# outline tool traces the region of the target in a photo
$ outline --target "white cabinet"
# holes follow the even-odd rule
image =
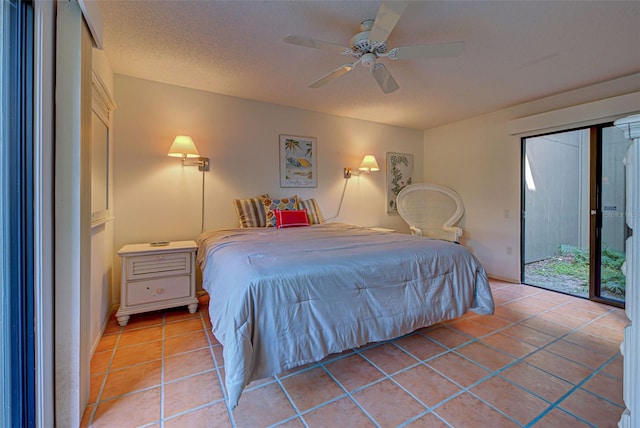
[[[194,241],[177,241],[161,246],[153,246],[149,244],[132,244],[123,246],[118,252],[122,260],[121,291],[121,303],[116,315],[118,321],[121,326],[126,325],[132,314],[145,312],[180,306],[188,306],[190,312],[194,313],[198,306],[198,302],[195,292],[195,261],[197,245]]]

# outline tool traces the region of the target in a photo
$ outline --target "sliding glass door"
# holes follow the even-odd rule
[[[624,160],[627,150],[631,143],[616,126],[600,126],[594,131],[597,142],[596,150],[599,154],[598,158],[600,163],[597,193],[598,198],[596,210],[597,221],[596,230],[597,235],[593,245],[597,247],[593,254],[600,260],[595,266],[591,285],[591,297],[596,298],[602,298],[624,303],[625,277],[622,271],[622,265],[626,259],[625,248],[625,243],[631,232],[625,221],[625,192],[625,169]]]
[[[630,232],[624,222],[625,205],[624,157],[629,143],[613,125],[603,125],[525,138],[522,142],[522,203],[523,211],[522,282],[577,296],[619,305],[624,303],[624,278],[621,267],[625,259],[624,242]]]

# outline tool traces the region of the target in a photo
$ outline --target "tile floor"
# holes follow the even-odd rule
[[[91,362],[91,396],[83,418],[83,427],[253,427],[272,426],[295,427],[393,427],[400,426],[423,427],[616,427],[623,409],[622,388],[622,357],[618,354],[626,319],[623,310],[536,288],[491,280],[497,310],[492,317],[473,314],[423,329],[401,338],[330,356],[321,362],[253,383],[246,388],[236,409],[229,413],[223,398],[224,370],[221,347],[210,332],[206,295],[196,314],[189,314],[185,308],[132,316],[128,325],[122,328],[112,319]]]

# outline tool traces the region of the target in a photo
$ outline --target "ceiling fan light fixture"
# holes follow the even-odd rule
[[[362,21],[361,22],[361,31],[365,32],[366,31],[371,31],[371,30],[373,27],[374,23],[374,19],[366,19]]]
[[[375,55],[372,53],[367,53],[362,55],[361,60],[363,66],[367,68],[372,68],[375,64]]]

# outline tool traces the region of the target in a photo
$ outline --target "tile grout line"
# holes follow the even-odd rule
[[[346,387],[330,372],[330,370],[325,367],[325,363],[322,363],[320,366],[325,373],[346,393],[333,400],[332,402],[345,397],[349,398],[353,404],[360,409],[365,415],[376,427],[380,427],[380,426],[375,419],[353,396],[353,391],[348,391]],[[367,385],[373,385],[379,381],[375,381]],[[358,391],[362,389],[358,388],[354,389],[354,391]],[[321,407],[328,403],[323,403]]]
[[[184,415],[203,409],[212,405],[221,403],[226,406],[226,401],[223,388],[221,388],[222,398],[217,399],[180,412],[170,416],[163,421],[172,420],[180,416]],[[211,346],[215,346],[210,344],[209,348],[210,356],[212,356],[213,368],[193,373],[165,383],[170,384],[186,380],[206,373],[213,372],[217,374],[215,357],[211,351]],[[171,357],[201,350],[206,348],[198,348],[198,349],[172,355]],[[207,337],[208,343],[211,343],[208,337]],[[221,380],[217,377],[219,384]]]
[[[470,393],[491,407],[503,413],[511,419],[513,419],[510,416],[496,408],[492,405],[481,398],[471,391],[469,389],[476,387],[476,386],[494,376],[499,376],[503,372],[509,368],[521,362],[529,363],[523,361],[530,356],[558,341],[569,335],[594,322],[612,311],[609,311],[604,313],[589,321],[585,321],[583,325],[572,329],[548,343],[544,345],[540,346],[536,346],[536,350],[526,354],[524,356],[520,357],[498,370],[496,371],[488,370],[493,374],[489,376],[482,379],[471,385],[467,388],[469,393]],[[477,342],[481,339],[496,333],[497,332],[501,332],[508,328],[512,326],[517,325],[524,321],[528,320],[540,314],[548,312],[554,309],[548,309],[540,312],[536,314],[518,321],[512,323],[493,332],[471,340],[455,347],[449,349],[456,354],[464,358],[470,362],[482,368],[487,369],[487,368],[480,364],[472,360],[464,355],[457,352],[457,350],[472,343]],[[507,379],[505,379],[500,376],[500,378],[505,380],[511,383],[515,386],[532,395],[548,403],[549,401],[541,397],[537,394],[525,388],[520,385],[514,383]],[[552,353],[560,357],[581,365],[588,368],[592,372],[591,375],[584,379],[577,385],[581,385],[589,379],[595,375],[595,372],[589,367],[554,353],[551,351],[546,351]],[[435,370],[449,380],[454,382],[456,385],[460,385],[448,377],[434,368],[430,366],[428,366]],[[489,344],[484,344],[487,346],[495,350],[504,354],[505,352],[499,349],[495,348]],[[453,397],[449,397],[448,399],[434,406],[434,410],[445,402],[449,401]],[[538,368],[548,374],[560,379],[565,380],[551,373],[546,372],[548,371]],[[592,395],[610,402],[609,400],[596,394],[592,393]],[[513,336],[506,335],[520,342],[529,343],[520,339],[512,337]],[[607,364],[614,360],[618,356],[617,354],[610,358]],[[435,339],[429,338],[437,343],[442,344]],[[561,305],[562,306],[571,302],[566,302]],[[469,335],[463,332],[461,332],[467,336]],[[577,387],[570,391],[575,391]],[[550,403],[553,408],[554,404]],[[548,408],[547,411],[553,410]],[[505,353],[510,356],[512,354]],[[601,370],[602,366],[601,368],[596,371]],[[583,418],[577,418],[581,420]],[[570,381],[569,383],[573,385]],[[536,331],[540,330],[535,329]],[[524,298],[529,296],[525,296]],[[537,368],[539,367],[533,366]]]
[[[515,360],[499,370],[495,371],[490,369],[457,352],[458,349],[473,343],[477,343],[483,338],[505,330],[511,327],[518,325],[522,322],[543,313],[551,311],[567,303],[567,302],[550,308],[547,308],[535,314],[517,321],[509,320],[512,323],[479,337],[475,338],[462,331],[460,333],[470,338],[470,340],[452,348],[430,337],[422,335],[421,332],[416,332],[424,338],[442,346],[449,350],[440,353],[423,360],[421,360],[403,348],[395,342],[398,338],[382,342],[366,349],[371,349],[388,343],[394,346],[406,354],[417,360],[416,364],[413,364],[389,375],[358,350],[353,350],[386,376],[365,386],[358,388],[358,390],[364,389],[381,382],[387,379],[392,381],[406,393],[427,409],[403,424],[406,424],[435,410],[439,406],[465,392],[468,392],[490,407],[522,426],[519,422],[515,421],[512,417],[481,398],[471,391],[470,389],[491,378],[496,376],[503,371],[520,362],[524,361],[524,359],[575,331],[594,321],[607,313],[603,314],[590,321],[585,321],[585,325],[573,329],[563,335],[558,337],[546,344],[541,346],[529,343],[519,338],[506,334],[509,338],[537,348],[521,357],[516,357]],[[431,408],[424,403],[395,380],[393,376],[409,370],[422,364],[446,354],[452,352],[473,364],[488,371],[490,375],[486,376],[468,387],[465,388],[442,373],[429,366],[445,378],[462,388],[458,393],[451,396]],[[515,386],[549,404],[549,401],[519,385],[513,384]],[[344,397],[340,396],[314,407],[305,412],[311,411],[329,404]],[[495,348],[489,344],[484,344],[499,353],[512,357],[512,355],[500,349]],[[319,366],[323,368],[340,386],[341,384],[324,367],[324,363],[319,362]],[[357,402],[345,388],[343,389],[351,399]],[[521,299],[533,296],[542,292],[524,296]],[[443,323],[444,328],[451,329],[447,324]],[[400,338],[412,335],[414,333],[410,333]],[[313,369],[314,365],[306,369]],[[536,328],[532,330],[540,332]],[[284,423],[284,420],[278,423]],[[470,321],[475,323],[471,318]],[[289,375],[292,376],[299,373]],[[441,418],[436,412],[435,414]]]
[[[353,394],[361,391],[391,378],[389,375],[369,359],[360,353],[360,350],[352,349],[353,353],[347,355],[343,355],[329,361],[320,361],[298,372],[289,374],[279,379],[285,379],[312,370],[316,368],[320,368],[332,378],[345,393],[321,403],[301,413],[300,416],[323,407],[344,398],[350,398],[353,403],[379,428],[380,426],[375,419],[353,396]],[[345,388],[325,366],[325,364],[333,362],[357,354],[379,371],[382,376],[381,378],[367,384],[359,387],[350,392]],[[364,351],[375,348],[390,342],[390,340],[376,343],[372,346],[367,347]],[[282,420],[277,423],[282,423],[286,420]],[[415,364],[410,367],[418,366]],[[255,388],[263,386],[261,385]]]
[[[229,408],[228,396],[220,371],[221,368],[224,368],[224,364],[220,365],[217,360],[214,350],[215,344],[213,344],[210,337],[208,332],[207,323],[204,318],[205,314],[204,316],[201,309],[200,311],[200,317],[207,342],[209,344],[208,348],[212,359],[214,364],[214,368],[218,382],[222,395],[222,399],[232,428],[236,428],[237,426],[233,414],[233,410]],[[209,306],[209,303],[207,303],[207,311]],[[210,333],[213,335],[213,332]]]
[[[584,379],[575,385],[566,393],[557,400],[551,404],[551,406],[544,411],[528,424],[527,427],[533,426],[534,424],[538,422],[552,410],[558,407],[559,404],[565,400],[579,389],[586,383],[594,377],[605,367],[610,364],[613,360],[617,358],[617,354],[605,362],[597,369],[592,371],[592,373]],[[624,410],[620,405],[611,402],[611,401],[591,392],[591,391],[584,389],[582,390],[594,396],[605,400],[612,404],[614,404]],[[561,409],[564,411],[580,420],[593,426],[594,425],[580,417],[565,409]]]
[[[447,397],[438,403],[431,407],[432,412],[436,412],[438,408],[450,401],[465,393],[469,393],[494,410],[502,414],[510,420],[515,422],[518,425],[523,426],[512,417],[496,407],[492,404],[479,397],[470,390],[497,375],[493,372],[489,370],[489,374],[472,383],[466,387],[454,380],[434,367],[427,365],[427,367],[433,370],[440,375],[460,388],[460,391]],[[480,367],[482,367],[470,360],[468,360],[472,363]]]
[[[396,428],[403,428],[417,421],[423,417],[431,414],[438,419],[449,428],[456,428],[452,425],[441,416],[432,409],[428,409],[411,418],[401,424]],[[463,390],[460,394],[456,394],[454,398],[465,392]]]
[[[422,360],[411,354],[395,343],[396,338],[388,341],[390,343],[417,360],[415,364],[412,364],[391,374],[387,374],[384,370],[367,357],[364,355],[359,355],[386,376],[366,386],[361,387],[360,390],[364,390],[374,384],[379,383],[385,380],[389,380],[401,389],[426,409],[409,420],[402,422],[401,427],[411,422],[412,419],[421,417],[433,411],[434,407],[429,406],[417,397],[411,392],[397,381],[394,376],[401,374],[421,365],[431,369],[437,372],[448,380],[453,381],[433,368],[425,364],[425,361],[432,360],[449,353],[451,349]],[[453,398],[465,392],[463,387],[456,382],[452,382],[462,389],[447,398]]]
[[[433,413],[449,425],[451,425],[439,415],[435,413],[435,409],[446,402],[459,396],[468,391],[474,384],[468,387],[463,386],[443,373],[428,364],[428,362],[432,361],[449,353],[453,353],[462,357],[462,355],[457,354],[454,349],[436,340],[417,333],[425,339],[433,342],[445,348],[445,351],[431,356],[424,359],[420,359],[403,348],[393,340],[393,345],[408,353],[418,360],[418,363],[414,364],[394,373],[393,376],[397,375],[419,366],[423,366],[435,372],[460,389],[460,390],[444,399],[432,406],[429,406],[419,400],[428,410],[403,423],[402,427],[429,413]],[[456,346],[455,348],[463,347],[478,341],[478,339],[473,339]],[[465,358],[474,364],[486,370],[486,368],[471,360]],[[398,385],[404,390],[407,390],[402,385]],[[488,370],[491,374],[493,370]],[[484,381],[484,377],[480,380]]]
[[[555,408],[560,402],[566,398],[618,357],[619,354],[610,357],[608,361],[595,370],[588,366],[553,352],[545,349],[551,345],[578,331],[586,326],[595,322],[599,319],[612,312],[611,310],[601,314],[589,321],[585,321],[581,326],[573,328],[546,344],[538,347],[536,350],[519,358],[515,361],[496,371],[495,375],[534,396],[550,404],[550,406],[526,426],[529,426],[546,415]],[[550,402],[537,394],[514,382],[499,375],[519,362],[523,362],[544,372],[556,378],[573,385],[567,394],[555,402]],[[544,350],[566,360],[587,368],[592,373],[576,385],[558,376],[532,364],[523,360],[543,349]],[[619,407],[619,405],[610,401],[606,398],[587,390],[592,395],[607,401]],[[566,412],[585,423],[585,420],[569,412]],[[549,312],[552,309],[543,311],[533,316]],[[529,317],[518,322],[518,324],[533,317]],[[571,343],[584,349],[584,347],[569,341]],[[571,302],[566,302],[559,306],[563,306]],[[515,338],[513,338],[526,343],[528,342]]]
[[[520,426],[525,426],[517,421],[511,416],[476,394],[472,389],[492,378],[497,377],[508,381],[520,389],[548,403],[548,401],[543,399],[534,393],[521,386],[499,376],[503,372],[521,362],[525,359],[539,351],[542,348],[537,348],[533,351],[528,353],[521,357],[516,357],[514,361],[497,370],[492,370],[462,354],[458,353],[457,350],[471,343],[479,342],[480,337],[476,339],[457,346],[450,351],[475,365],[488,371],[490,374],[469,385],[468,387],[463,387],[457,382],[435,368],[436,367],[427,366],[463,389],[459,393],[452,395],[443,400],[432,407],[432,412],[437,412],[437,408],[466,392],[515,423]],[[507,356],[512,357],[508,352],[495,348],[489,344],[484,344],[494,350]]]
[[[90,416],[88,426],[91,427],[94,422],[95,415],[96,415],[99,404],[101,402],[102,394],[106,385],[106,382],[108,378],[113,360],[115,357],[116,351],[123,331],[123,327],[119,325],[119,331],[118,331],[116,340],[113,347],[111,356],[109,358],[102,382],[101,386],[96,397],[95,405]],[[90,376],[91,379],[91,373]]]
[[[411,365],[394,373],[390,379],[403,390],[425,407],[427,410],[411,418],[399,426],[403,427],[430,413],[434,414],[448,425],[451,426],[443,417],[436,413],[436,409],[447,402],[452,400],[465,393],[469,393],[475,396],[470,389],[494,377],[494,371],[469,358],[462,354],[459,354],[456,350],[471,344],[479,342],[479,338],[473,338],[469,341],[452,348],[433,339],[424,337],[428,340],[432,340],[436,343],[448,348],[448,350],[421,360],[414,356],[408,351],[403,349],[402,346],[396,343],[394,338],[391,343],[420,361],[416,364]],[[422,365],[437,373],[450,382],[457,386],[460,390],[444,399],[432,406],[429,406],[409,391],[392,377]],[[488,371],[489,375],[486,376],[466,387],[456,381],[428,364],[428,362],[450,353],[452,353],[461,357],[473,364]],[[510,420],[515,421],[512,417],[507,414],[486,401],[481,400],[487,405],[502,414]],[[501,350],[496,350],[500,352],[504,354]]]
[[[292,398],[282,383],[280,379],[276,374],[274,377],[276,383],[279,387],[289,402],[289,403],[292,407],[294,411],[294,416],[299,417],[305,427],[305,428],[309,428],[308,425],[302,416],[297,406],[294,402]],[[278,423],[282,422],[283,421],[279,421]]]
[[[571,302],[565,302],[551,308],[547,308],[535,314],[517,321],[509,320],[511,323],[503,327],[476,338],[471,337],[471,340],[451,348],[433,338],[426,336],[426,337],[420,332],[416,333],[430,340],[449,349],[449,351],[444,352],[423,361],[424,362],[434,359],[451,351],[457,355],[480,367],[489,371],[492,375],[486,377],[464,389],[460,393],[452,396],[442,402],[435,405],[430,411],[426,411],[410,420],[405,423],[409,423],[414,420],[427,414],[431,411],[432,412],[439,416],[434,410],[445,402],[461,394],[465,390],[486,404],[513,420],[509,415],[482,399],[470,390],[479,384],[492,377],[497,376],[504,371],[520,362],[522,362],[528,357],[573,333],[592,323],[611,312],[612,311],[608,311],[599,315],[591,320],[585,321],[582,326],[573,328],[567,332],[555,338],[549,342],[543,345],[532,344],[520,338],[512,336],[507,333],[502,333],[508,328],[519,325],[523,322],[544,313],[552,311]],[[515,360],[504,367],[496,371],[492,370],[462,354],[457,352],[459,349],[470,344],[480,342],[480,339],[495,334],[496,332],[500,332],[517,341],[535,347],[535,349],[521,357],[516,357]],[[504,379],[520,389],[549,404],[549,401],[535,393],[525,388],[506,379]],[[406,353],[416,358],[413,354],[403,348],[395,342],[396,338],[389,342]],[[484,344],[499,353],[512,357],[512,355],[500,349],[495,348],[489,344]],[[397,374],[410,369],[418,365],[417,363],[397,372]],[[530,295],[524,296],[519,299],[515,299],[511,301],[525,299],[540,293],[535,293]],[[451,329],[450,324],[452,323],[442,323],[446,328]],[[454,381],[443,374],[435,370],[447,379]],[[459,331],[466,336],[471,336],[463,331]],[[607,398],[592,393],[592,395],[602,398]],[[469,321],[477,324],[471,317]],[[618,357],[616,354],[610,361]],[[559,378],[551,373],[548,373],[557,378]],[[533,328],[534,331],[541,332],[534,328]],[[532,328],[527,326],[522,325],[523,327]],[[459,385],[455,380],[454,384]],[[406,392],[407,392],[405,388],[401,388]],[[417,401],[424,405],[420,400]],[[540,333],[546,334],[544,331]],[[503,379],[501,375],[499,379]],[[593,369],[589,368],[590,372]],[[586,382],[587,378],[583,381]],[[430,408],[425,405],[428,409]]]
[[[500,375],[505,371],[520,362],[522,362],[540,370],[549,375],[560,380],[567,382],[572,385],[581,385],[587,381],[603,368],[609,364],[618,357],[619,353],[611,357],[604,363],[599,368],[595,369],[580,362],[573,360],[550,350],[544,349],[564,339],[568,336],[593,323],[610,312],[610,310],[589,321],[586,321],[582,326],[573,328],[565,333],[557,337],[553,340],[539,347],[534,351],[524,356],[496,371],[496,375]],[[528,362],[524,359],[542,350],[544,350],[558,357],[584,367],[590,371],[590,375],[577,384],[575,384],[542,368]],[[531,394],[553,405],[552,403],[532,391],[529,390],[520,385],[500,376],[503,379]],[[610,402],[606,397],[602,397],[598,394],[592,393],[592,395]],[[589,350],[583,346],[569,341],[576,346]],[[592,351],[602,355],[600,352]],[[548,311],[544,311],[540,313],[545,313]]]

